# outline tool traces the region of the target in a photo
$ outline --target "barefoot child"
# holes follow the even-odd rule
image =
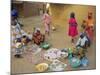
[[[48,15],[48,11],[47,10],[44,14],[42,20],[43,18],[43,22],[45,27],[45,35],[47,32],[48,36],[50,34],[50,30],[51,18],[49,14]]]
[[[20,58],[22,54],[22,46],[21,39],[19,38],[17,38],[15,44],[15,50],[16,54],[15,52],[15,57]]]

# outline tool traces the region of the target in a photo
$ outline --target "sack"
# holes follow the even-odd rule
[[[80,59],[76,57],[71,57],[73,58],[69,59],[69,62],[72,68],[76,68],[80,66],[81,64],[81,63]]]

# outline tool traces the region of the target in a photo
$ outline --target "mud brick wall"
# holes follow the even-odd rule
[[[96,12],[96,7],[94,6],[81,5],[77,5],[65,4],[50,4],[50,8],[49,9],[52,16],[52,20],[53,24],[58,25],[67,25],[68,24],[68,20],[70,16],[71,11],[72,12],[75,12],[76,19],[79,25],[81,25],[83,19],[87,18],[88,11],[92,11],[93,13],[94,21],[96,18],[96,14],[95,10]]]

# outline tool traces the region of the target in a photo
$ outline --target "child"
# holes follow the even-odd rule
[[[68,35],[71,36],[71,42],[74,43],[74,39],[76,35],[78,35],[77,25],[78,25],[75,18],[75,13],[73,11],[70,15],[69,24],[69,30]]]
[[[21,27],[20,27],[18,23],[17,25],[17,23],[13,21],[11,27],[12,28],[12,32],[16,35],[20,34],[21,32]]]
[[[20,58],[22,54],[22,46],[21,39],[19,38],[16,39],[15,48],[15,53],[16,51],[15,57]]]
[[[51,18],[49,14],[48,15],[48,11],[47,10],[44,14],[42,20],[43,18],[43,22],[45,27],[45,34],[46,32],[49,36],[50,33],[50,30]]]

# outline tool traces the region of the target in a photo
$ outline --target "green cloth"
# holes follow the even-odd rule
[[[51,45],[49,43],[45,42],[41,44],[40,47],[44,49],[49,49]]]
[[[75,57],[74,57],[70,59],[69,58],[69,62],[71,66],[71,67],[76,68],[80,66],[81,62],[79,58]]]

